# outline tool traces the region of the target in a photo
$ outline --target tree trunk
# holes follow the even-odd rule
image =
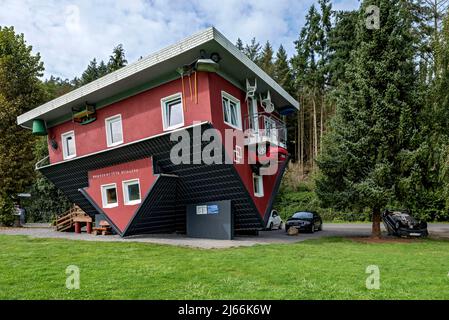
[[[308,139],[309,149],[309,159],[310,168],[313,168],[314,162],[314,140],[313,135],[314,137],[313,130],[313,113],[311,116],[310,111],[308,115],[309,121],[309,135]]]
[[[301,173],[303,176],[304,172],[304,127],[305,129],[304,121],[305,107],[304,102],[305,100],[303,96],[302,99],[302,108],[300,114],[300,155],[301,163],[300,161],[301,167]]]
[[[299,143],[299,111],[297,117],[296,122],[294,128],[295,132],[294,137],[295,137],[294,150],[294,154],[298,162],[299,160],[299,147],[298,149]]]
[[[373,208],[372,217],[372,233],[371,237],[376,239],[380,239],[381,237],[381,230],[380,226],[381,218],[381,213],[379,208],[375,207]]]
[[[312,97],[313,111],[313,141],[314,147],[313,152],[314,150],[314,158],[316,158],[318,154],[318,142],[317,123],[317,117],[316,98],[314,93]]]
[[[296,144],[295,142],[296,148],[296,155],[298,158],[298,162],[301,167],[302,158],[301,160],[301,110],[299,110],[298,114],[296,128],[297,126],[296,137]],[[302,102],[302,98],[303,97],[299,96],[299,100],[301,101],[300,107],[301,109],[305,107],[303,105]]]
[[[322,149],[323,134],[324,132],[324,125],[325,101],[325,97],[323,93],[322,100],[320,116],[320,153]]]

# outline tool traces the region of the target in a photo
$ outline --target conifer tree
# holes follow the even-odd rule
[[[372,233],[373,237],[380,237],[381,209],[397,199],[396,190],[403,181],[408,178],[401,169],[408,150],[414,149],[414,135],[417,130],[416,116],[419,112],[416,101],[416,80],[410,15],[403,1],[381,0],[366,0],[361,4],[357,33],[359,44],[349,69],[350,76],[339,91],[336,114],[331,123],[331,130],[326,136],[323,152],[317,162],[321,172],[316,180],[317,194],[324,204],[339,208],[371,208],[373,221]],[[364,22],[367,5],[376,5],[381,9],[380,18],[380,29],[367,29]]]
[[[268,40],[262,50],[260,57],[258,60],[258,64],[269,76],[273,77],[274,76],[274,72],[273,53],[274,55],[273,49]]]
[[[253,62],[258,63],[260,57],[261,52],[260,54],[261,48],[259,42],[256,41],[256,38],[252,38],[251,43],[246,45],[243,51],[247,56],[247,57],[253,61]]]
[[[83,73],[81,77],[80,84],[83,85],[87,84],[99,78],[100,78],[100,73],[98,68],[98,64],[96,58],[94,58],[94,59],[90,61],[88,65],[86,70]]]
[[[126,60],[125,51],[122,44],[118,44],[113,50],[113,52],[109,59],[109,61],[107,65],[107,73],[115,71],[127,65],[128,61]]]
[[[330,54],[329,67],[330,77],[329,82],[332,87],[338,87],[338,81],[345,82],[347,65],[349,65],[352,58],[352,54],[355,50],[357,46],[357,37],[355,36],[358,19],[358,11],[341,11],[335,13],[335,26],[330,30],[329,45]]]
[[[274,70],[273,75],[276,82],[280,84],[285,90],[291,94],[294,94],[293,90],[292,75],[288,60],[287,54],[283,46],[281,45],[278,50],[276,54],[276,58],[274,64]]]
[[[236,47],[242,52],[244,52],[244,46],[242,40],[239,38],[238,38],[236,43]]]

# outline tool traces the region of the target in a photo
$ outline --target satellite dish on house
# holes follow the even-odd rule
[[[272,113],[274,110],[274,105],[271,100],[271,95],[269,89],[265,98],[264,99],[260,93],[260,99],[262,107],[263,107],[265,112],[268,113]]]
[[[217,63],[219,63],[222,59],[220,55],[218,54],[220,53],[214,52],[212,54],[211,52],[210,59]]]

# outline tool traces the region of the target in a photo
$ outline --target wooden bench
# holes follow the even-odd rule
[[[112,234],[112,230],[109,223],[107,221],[103,220],[101,220],[99,224],[99,227],[94,227],[93,230],[93,235],[95,235],[95,236],[100,234],[104,236],[107,235]]]

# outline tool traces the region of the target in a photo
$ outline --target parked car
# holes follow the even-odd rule
[[[420,221],[411,216],[410,210],[387,210],[383,211],[382,218],[384,225],[387,230],[389,235],[392,235],[400,237],[424,237],[428,236],[427,223],[422,221]]]
[[[276,210],[272,210],[270,216],[268,220],[266,229],[268,230],[281,229],[282,229],[282,226],[283,222],[281,218]]]
[[[285,225],[286,232],[288,232],[289,228],[294,227],[301,231],[307,231],[313,233],[316,231],[321,231],[323,223],[321,218],[318,213],[309,211],[305,211],[303,212],[298,212],[288,219]]]

